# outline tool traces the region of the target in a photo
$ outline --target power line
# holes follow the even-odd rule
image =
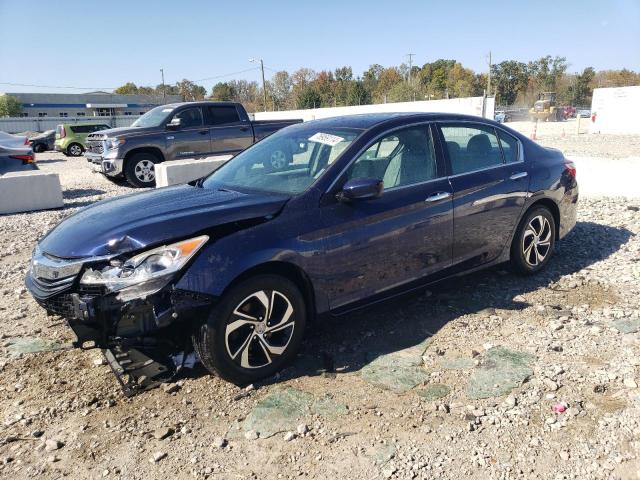
[[[193,80],[193,82],[197,82],[216,79],[236,75],[241,73],[245,73],[251,71],[258,70],[261,68],[259,67],[254,67],[247,69],[243,70],[215,76]]]

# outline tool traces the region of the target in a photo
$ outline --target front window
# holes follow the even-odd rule
[[[301,193],[311,186],[358,136],[362,131],[358,129],[338,128],[324,128],[320,126],[301,125],[284,129],[277,132],[244,151],[205,179],[203,183],[204,188],[219,189],[255,190],[276,193],[297,194]]]
[[[382,180],[386,189],[411,185],[434,179],[438,176],[435,152],[429,127],[424,125],[395,131],[372,144],[352,165],[347,174],[347,179],[362,178],[370,178]]]
[[[157,127],[165,123],[168,116],[174,109],[174,107],[168,106],[160,106],[148,111],[134,122],[133,121],[132,127],[139,127],[143,128],[152,127]]]

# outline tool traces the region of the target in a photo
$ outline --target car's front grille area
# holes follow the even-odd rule
[[[77,275],[71,275],[71,276],[55,280],[43,278],[32,277],[33,285],[39,290],[38,294],[42,297],[48,297],[54,295],[67,289],[72,285]]]
[[[86,150],[91,153],[98,154],[102,154],[104,150],[102,141],[88,141],[86,145]]]
[[[61,316],[67,318],[75,318],[75,312],[72,293],[62,293],[62,294],[44,299],[35,299],[49,313]],[[106,292],[105,288],[101,286],[81,286],[78,292],[77,292],[80,298],[85,301],[89,298],[95,298],[104,295]]]
[[[49,313],[61,316],[67,318],[74,318],[74,310],[72,296],[68,293],[63,294],[48,298],[44,300],[36,299],[37,302]]]

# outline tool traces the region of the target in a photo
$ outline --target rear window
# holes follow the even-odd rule
[[[235,106],[210,106],[208,108],[210,119],[211,125],[223,125],[236,123],[240,121],[239,115]]]
[[[514,163],[519,161],[519,144],[518,140],[514,137],[504,132],[499,129],[497,129],[498,136],[504,155],[506,163]]]
[[[71,126],[69,127],[72,132],[77,133],[88,133],[89,131],[88,126],[80,125],[76,125],[78,126]]]

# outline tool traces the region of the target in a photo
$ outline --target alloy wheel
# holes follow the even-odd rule
[[[69,147],[69,151],[72,156],[80,156],[82,152],[81,147],[77,145],[72,145]]]
[[[225,343],[228,355],[238,365],[243,368],[252,369],[264,367],[272,363],[274,359],[285,352],[293,336],[295,326],[293,305],[285,295],[275,290],[261,290],[251,294],[239,303],[233,311],[225,327]]]
[[[152,182],[155,178],[155,174],[154,163],[149,160],[141,160],[135,165],[134,172],[136,177],[139,181],[144,183],[148,183]]]
[[[271,153],[270,162],[273,169],[279,170],[285,167],[287,163],[285,153],[281,150],[277,150]]]
[[[537,215],[530,220],[523,234],[522,247],[523,256],[528,265],[532,267],[536,267],[543,263],[549,253],[551,246],[552,229],[548,219],[542,215]]]

